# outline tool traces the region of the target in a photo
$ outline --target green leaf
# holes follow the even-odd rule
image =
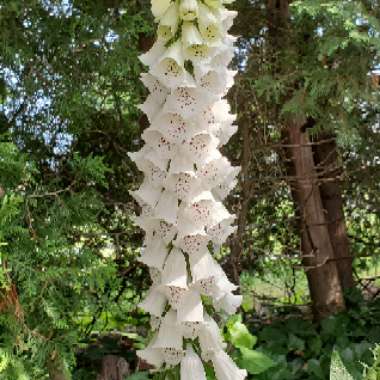
[[[325,375],[321,367],[321,366],[320,362],[316,359],[310,359],[307,364],[308,370],[310,373],[315,375],[318,379],[324,380],[325,379]]]
[[[236,321],[236,322],[229,326],[228,325],[229,338],[230,341],[235,347],[240,348],[245,348],[252,349],[254,345],[255,345],[257,341],[257,337],[252,335],[244,324],[239,321]]]
[[[334,351],[332,355],[332,358],[330,370],[330,380],[355,380],[352,376],[348,371],[344,365],[338,352]]]
[[[149,378],[149,373],[147,372],[138,372],[126,378],[125,380],[148,380]]]
[[[206,374],[207,380],[216,380],[215,373],[213,368],[211,364],[206,363],[205,362],[204,367]]]
[[[254,375],[260,374],[275,366],[274,361],[269,357],[263,353],[258,351],[242,347],[240,349],[241,353],[241,357],[239,361],[239,365],[243,368],[247,370],[251,374],[256,374]]]
[[[308,344],[310,349],[315,355],[319,355],[321,351],[322,347],[322,342],[320,337],[319,336],[315,336],[308,340]]]
[[[290,334],[289,337],[289,341],[288,345],[289,349],[297,351],[304,351],[305,347],[305,341],[293,334]]]

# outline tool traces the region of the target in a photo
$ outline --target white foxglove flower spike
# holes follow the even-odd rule
[[[227,68],[234,55],[236,38],[227,34],[237,13],[224,8],[231,0],[151,0],[153,13],[157,26],[157,39],[150,51],[140,56],[140,61],[150,69],[145,73],[140,78],[150,93],[140,108],[146,114],[151,125],[142,133],[143,149],[128,156],[144,174],[144,180],[140,188],[130,193],[141,206],[141,215],[133,221],[146,232],[145,239],[139,260],[148,266],[152,284],[145,299],[138,305],[151,315],[151,329],[157,332],[145,350],[138,351],[138,356],[158,369],[180,365],[181,380],[207,380],[202,361],[213,363],[217,380],[244,380],[246,372],[238,368],[224,351],[225,347],[218,324],[205,311],[203,303],[205,296],[217,311],[226,314],[235,313],[243,298],[235,293],[237,286],[231,283],[209,249],[220,247],[234,231],[235,216],[230,214],[221,202],[234,186],[239,169],[232,166],[219,150],[236,131],[235,118],[225,97],[234,80],[235,72]],[[185,338],[193,341],[185,350]]]

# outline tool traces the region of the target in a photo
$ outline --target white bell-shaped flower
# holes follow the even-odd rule
[[[239,368],[236,365],[233,361],[224,351],[221,350],[214,353],[211,358],[215,372],[217,380],[244,380],[247,375],[247,371]]]
[[[177,320],[179,323],[184,322],[203,322],[203,306],[200,294],[197,290],[190,288],[182,297],[177,309]]]
[[[218,147],[220,147],[226,144],[230,139],[237,131],[237,126],[229,123],[224,123],[222,124],[215,124],[211,126],[210,131],[213,136],[219,141]]]
[[[156,317],[158,316],[151,315],[150,318],[150,324],[152,331],[157,331],[161,325],[162,319],[161,317]]]
[[[173,223],[169,223],[163,220],[158,220],[154,228],[154,231],[157,236],[158,237],[163,240],[165,244],[169,244],[174,238],[177,233],[177,230]]]
[[[217,264],[215,260],[207,249],[202,251],[197,252],[189,256],[189,260],[193,283],[196,283],[204,279],[211,278],[215,278],[215,275],[219,274],[219,272],[216,268]]]
[[[164,15],[168,8],[169,8],[172,1],[173,0],[151,0],[151,9],[152,13],[155,18],[158,18]]]
[[[181,361],[180,370],[181,380],[206,380],[206,376],[204,368],[201,360],[197,354],[194,351],[190,345],[188,345],[186,351],[184,358]]]
[[[145,173],[147,180],[151,182],[153,186],[162,189],[162,186],[166,179],[167,173],[160,167],[154,164],[152,161],[147,160],[142,163],[142,171]]]
[[[163,270],[162,277],[162,282],[161,287],[162,291],[166,296],[171,306],[176,309],[179,305],[182,298],[186,292],[188,288],[187,281],[187,267],[185,258],[181,251],[175,248],[170,252],[170,253],[167,259]]]
[[[192,339],[192,340],[196,339],[199,335],[200,330],[203,324],[203,322],[183,322],[179,325],[181,325],[182,333],[184,337],[184,338],[188,339]]]
[[[169,310],[166,314],[161,323],[158,334],[156,340],[152,346],[152,348],[160,349],[162,353],[165,362],[169,365],[175,365],[179,364],[181,360],[184,355],[183,344],[183,337],[181,329],[177,322],[177,316],[175,310]]]
[[[155,334],[155,335],[152,339],[149,344],[146,348],[142,350],[138,350],[136,353],[139,358],[144,361],[153,366],[157,369],[161,368],[164,362],[164,357],[160,349],[155,348],[153,347],[155,343],[157,338],[157,334]]]
[[[150,128],[150,129],[158,131],[166,137],[171,143],[176,144],[181,144],[182,142],[187,140],[197,133],[200,130],[194,126],[191,122],[187,122],[177,113],[170,113],[161,112],[154,120]]]
[[[237,226],[231,226],[231,222],[232,224],[234,220],[233,216],[207,229],[207,233],[211,238],[212,242],[215,244],[220,245],[224,244],[228,237],[233,234],[236,230]]]
[[[141,110],[144,114],[145,113],[150,123],[153,119],[155,117],[162,107],[163,103],[160,103],[160,98],[158,98],[153,94],[149,94],[146,99],[143,103],[137,106],[137,108]]]
[[[167,189],[176,193],[179,200],[188,202],[195,197],[202,191],[201,184],[198,180],[194,172],[182,172],[178,174],[173,174],[168,176],[165,185]]]
[[[215,187],[212,192],[216,200],[223,201],[231,191],[237,184],[236,174],[235,176],[235,174],[230,177],[227,177],[224,182]]]
[[[170,92],[162,83],[158,81],[155,77],[148,73],[142,73],[141,76],[141,80],[145,86],[149,91],[157,100],[158,103],[162,104],[165,102],[166,98]]]
[[[168,40],[172,39],[175,35],[177,31],[178,27],[179,19],[179,9],[177,3],[172,3],[161,18],[158,26],[157,33],[159,39]]]
[[[226,102],[225,98],[214,103],[212,107],[212,111],[214,115],[216,123],[220,123],[224,124],[231,123],[235,122],[236,118],[236,115],[231,114],[231,108],[227,101]]]
[[[149,271],[150,275],[153,285],[157,286],[161,284],[162,278],[162,274],[161,270],[158,269],[153,267],[149,267]]]
[[[145,246],[142,247],[140,257],[137,259],[141,262],[150,267],[156,268],[160,270],[162,269],[166,258],[168,254],[168,251],[166,246],[162,240],[158,238],[154,237],[147,237],[145,242]]]
[[[184,215],[187,219],[192,220],[195,225],[202,226],[211,227],[220,222],[231,217],[231,216],[222,203],[216,201],[212,194],[208,191],[203,191],[200,195],[193,199],[193,203],[187,207],[184,211]]]
[[[230,294],[237,289],[236,285],[232,284],[229,280],[221,267],[210,254],[208,250],[204,250],[193,254],[189,256],[190,268],[192,276],[193,286],[203,294],[212,297],[215,303],[221,300],[225,295]]]
[[[177,229],[174,225],[163,220],[158,219],[151,216],[147,217],[140,215],[142,216],[136,217],[133,219],[137,226],[141,227],[145,231],[147,236],[151,237],[155,236],[163,241],[165,245],[168,245],[174,238],[177,233]]]
[[[201,167],[210,161],[221,157],[220,153],[217,149],[219,142],[215,137],[210,134],[205,132],[197,134],[183,144],[185,152],[187,156],[192,158],[193,163],[200,167]]]
[[[176,310],[178,308],[182,298],[186,292],[187,289],[173,285],[163,286],[162,288],[166,296],[171,307]]]
[[[208,6],[214,9],[217,9],[221,7],[223,3],[222,0],[204,0],[204,3]]]
[[[160,81],[165,83],[168,88],[173,89],[181,85],[191,86],[194,82],[190,74],[186,71],[184,67],[184,63],[185,59],[183,53],[183,48],[181,42],[178,40],[170,45],[167,49],[162,55],[159,59],[157,63],[151,66],[150,73],[159,79]]]
[[[220,134],[227,133],[226,131],[220,132],[219,129],[225,129],[230,128],[233,123],[235,122],[236,116],[230,113],[230,107],[226,101],[223,99],[214,103],[214,104],[203,109],[203,111],[198,115],[197,120],[202,128],[215,136],[215,131],[217,131],[215,138]]]
[[[178,206],[178,199],[175,193],[167,190],[163,191],[154,210],[156,217],[165,221],[172,224],[176,223],[177,218]]]
[[[198,15],[198,1],[196,0],[181,0],[180,5],[179,11],[181,19],[187,21],[191,21],[196,19]]]
[[[178,221],[177,225],[178,229],[178,234],[176,239],[173,243],[176,245],[180,246],[182,240],[187,236],[203,235],[202,236],[206,235],[204,226],[201,224],[197,224],[196,221],[186,218],[186,211],[189,204],[184,202],[183,202],[179,210],[178,215]]]
[[[230,293],[226,293],[223,298],[216,302],[214,302],[214,306],[217,311],[223,310],[224,311],[228,314],[230,315],[235,314],[237,310],[240,306],[242,302],[242,296],[240,295],[235,295]]]
[[[137,305],[146,312],[152,315],[157,317],[161,317],[165,311],[165,307],[167,303],[166,297],[160,292],[157,286],[153,285],[149,290],[146,297],[143,301]]]
[[[221,37],[221,26],[220,20],[216,17],[214,12],[207,6],[201,3],[199,6],[199,16],[198,20],[199,28],[201,34],[205,41],[209,43],[215,43],[219,41]]]
[[[166,50],[165,43],[165,41],[161,40],[157,40],[149,51],[139,56],[139,60],[145,65],[148,66],[152,66],[152,65],[157,63],[158,59],[163,55]]]
[[[214,306],[228,295],[235,296],[231,293],[236,290],[238,287],[231,282],[230,282],[225,273],[219,265],[220,270],[219,275],[216,276],[216,281],[212,290],[211,298],[212,297],[214,301]],[[235,311],[238,306],[240,306],[241,302],[241,297],[239,300],[235,299],[234,304],[235,305],[236,305]],[[233,314],[234,313],[230,313],[226,312],[229,314]]]
[[[214,94],[219,94],[226,95],[229,89],[233,86],[234,80],[234,76],[236,75],[236,71],[228,70],[224,68],[214,68],[206,66],[201,69],[195,69],[194,72],[196,80],[200,87]]]
[[[233,25],[233,22],[236,17],[238,13],[235,11],[229,10],[224,7],[217,9],[216,12],[223,26],[224,30],[224,31],[228,31]]]
[[[160,159],[156,151],[147,145],[146,145],[138,151],[133,153],[127,154],[136,165],[140,171],[144,172],[147,178],[151,181],[153,186],[158,186],[160,186],[162,182],[166,177],[167,174],[166,171],[168,164],[168,160],[160,160]],[[157,185],[157,182],[161,182],[159,185]]]
[[[222,43],[215,52],[209,64],[212,68],[224,67],[228,65],[230,63],[234,56],[235,52],[235,48],[232,41],[224,39]]]
[[[226,348],[226,345],[223,341],[219,326],[217,324],[214,319],[207,314],[205,314],[205,323],[201,327],[199,331],[199,340],[201,351],[202,359],[207,362],[211,360],[214,354],[215,353]]]
[[[223,157],[213,160],[209,162],[205,165],[201,167],[199,171],[199,175],[201,178],[203,185],[205,189],[210,189],[215,187],[219,184],[225,181],[225,180],[231,173],[235,174],[237,169],[231,165],[227,159]]]
[[[153,217],[153,208],[150,206],[146,204],[142,205],[141,206],[141,216],[144,217]]]
[[[195,117],[204,110],[210,105],[214,103],[217,97],[212,95],[206,91],[202,89],[185,87],[177,87],[168,97],[164,107],[165,112],[177,113],[181,115],[186,121]]]
[[[146,180],[145,180],[137,191],[130,191],[130,193],[136,200],[140,205],[144,204],[144,203],[149,205],[153,207],[156,205],[161,193],[161,189],[157,188],[154,187],[150,181]]]
[[[203,231],[195,234],[189,234],[182,237],[178,237],[173,243],[180,248],[185,252],[191,256],[196,253],[203,252],[208,252],[207,246],[210,240],[210,236]]]
[[[220,266],[210,254],[208,250],[204,250],[195,253],[189,256],[190,268],[192,276],[192,280],[194,285],[201,293],[212,297],[218,299],[222,297],[227,293],[236,289],[236,286],[229,282]]]
[[[170,253],[167,259],[163,270],[162,277],[162,285],[167,286],[174,286],[182,288],[187,289],[187,274],[186,261],[184,256],[181,251],[177,249],[173,249]]]
[[[168,160],[172,158],[176,153],[177,148],[175,144],[173,144],[161,133],[153,129],[149,128],[142,133],[142,138],[148,145],[154,149],[157,154],[158,160]]]
[[[225,93],[227,88],[227,76],[228,70],[209,70],[198,78],[198,82],[201,87],[208,91],[212,93]]]
[[[210,48],[207,44],[203,39],[199,31],[194,23],[190,22],[184,22],[182,26],[182,39],[183,45],[185,50],[184,51],[186,58],[191,60],[195,62],[203,62],[210,59]]]
[[[177,153],[173,158],[170,163],[169,174],[178,174],[182,173],[191,172],[194,170],[194,163],[191,157],[188,156],[187,150],[182,146],[178,148]]]

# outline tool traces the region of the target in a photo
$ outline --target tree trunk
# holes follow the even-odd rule
[[[288,147],[287,154],[293,170],[292,183],[292,191],[295,202],[298,208],[300,218],[302,249],[302,259],[306,271],[315,318],[320,319],[345,308],[342,288],[336,263],[334,259],[334,249],[331,243],[327,221],[323,207],[312,149],[307,131],[302,128],[305,123],[299,120],[292,120],[287,123],[286,135]]]
[[[340,168],[338,164],[338,157],[336,143],[333,136],[327,135],[320,139],[318,143],[314,146],[314,156],[318,169],[320,184],[320,190],[323,206],[325,210],[330,238],[332,244],[342,286],[344,290],[350,289],[354,286],[353,271],[352,265],[353,259],[350,252],[349,238],[348,238],[345,220],[342,192],[339,179],[341,174]]]
[[[130,374],[129,363],[123,358],[118,356],[112,355],[106,355],[102,361],[102,366],[101,373],[98,375],[97,380],[124,380],[126,376]]]

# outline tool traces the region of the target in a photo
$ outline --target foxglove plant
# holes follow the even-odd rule
[[[135,218],[137,224],[146,232],[144,245],[139,260],[149,267],[152,285],[140,307],[151,315],[151,326],[155,333],[147,348],[138,352],[139,357],[158,369],[180,365],[181,380],[206,380],[203,362],[212,362],[217,380],[243,380],[247,371],[239,369],[224,351],[225,347],[218,325],[205,309],[203,300],[209,299],[215,311],[233,314],[240,305],[242,297],[233,293],[238,288],[229,281],[223,270],[211,254],[236,230],[232,225],[235,217],[228,212],[222,202],[234,186],[239,169],[232,166],[219,150],[236,131],[235,120],[224,97],[232,85],[235,73],[227,68],[234,54],[234,38],[227,33],[237,13],[224,7],[231,0],[151,0],[153,14],[158,25],[156,41],[150,51],[140,57],[142,63],[149,67],[149,71],[141,77],[150,94],[140,108],[148,117],[150,125],[142,135],[145,144],[141,150],[129,155],[145,176],[141,188],[131,193],[141,207],[141,215]]]

